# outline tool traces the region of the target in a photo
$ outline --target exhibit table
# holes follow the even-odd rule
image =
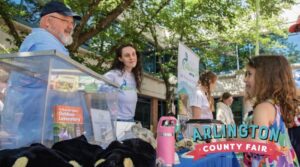
[[[218,153],[208,154],[204,157],[201,158],[197,160],[193,160],[193,158],[183,158],[181,155],[185,153],[185,151],[180,151],[182,152],[177,152],[179,156],[180,164],[175,165],[175,167],[200,167],[198,166],[205,167],[238,167],[240,166],[237,158],[234,152],[222,152]]]

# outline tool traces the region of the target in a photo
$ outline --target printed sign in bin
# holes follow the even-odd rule
[[[90,112],[92,127],[93,133],[93,137],[95,141],[95,143],[104,147],[108,146],[111,142],[112,141],[116,139],[116,131],[117,109],[117,94],[115,93],[103,92],[100,94],[96,93],[92,94],[90,94],[91,102]]]

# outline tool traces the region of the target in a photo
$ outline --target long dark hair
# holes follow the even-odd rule
[[[112,64],[111,70],[115,70],[116,69],[121,71],[123,75],[124,71],[124,63],[119,60],[119,59],[122,55],[122,49],[126,47],[131,47],[135,49],[137,57],[137,62],[136,66],[132,69],[132,72],[134,75],[135,80],[137,89],[140,91],[142,79],[142,69],[140,59],[140,54],[135,47],[131,44],[123,44],[117,48],[115,52],[116,56]]]
[[[281,114],[284,120],[285,124],[289,127],[293,126],[294,121],[294,117],[298,110],[298,106],[300,101],[296,94],[296,88],[292,73],[291,67],[288,62],[284,56],[264,55],[260,55],[262,56],[257,56],[249,60],[248,66],[256,70],[255,75],[255,84],[254,97],[256,97],[256,101],[254,106],[255,106],[269,99],[273,99],[279,105],[281,109]]]

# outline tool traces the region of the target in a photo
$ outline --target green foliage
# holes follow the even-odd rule
[[[138,46],[139,50],[144,50],[148,48],[152,45],[157,52],[176,49],[179,41],[183,42],[188,46],[196,50],[200,50],[199,55],[207,68],[213,68],[217,71],[234,69],[235,63],[233,55],[236,55],[236,46],[241,47],[246,44],[255,44],[255,0],[242,1],[238,0],[225,1],[225,0],[214,1],[204,0],[153,0],[143,1],[135,0],[118,18],[111,22],[108,27],[98,32],[91,38],[85,39],[84,42],[94,54],[84,56],[94,60],[98,62],[93,64],[99,68],[103,69],[102,65],[111,62],[114,55],[115,48],[122,43],[132,43]],[[109,14],[125,1],[117,0],[97,0],[93,1],[83,0],[61,0],[82,16],[88,16],[83,26],[78,29],[77,35],[79,36],[77,41],[81,41],[81,35],[90,31],[97,26],[98,23],[108,18]],[[260,42],[266,47],[279,44],[273,41],[267,34],[270,32],[282,37],[286,36],[281,26],[282,20],[278,20],[278,14],[285,8],[290,6],[295,1],[265,0],[260,0],[261,5],[260,14],[260,27],[262,34]],[[27,18],[27,20],[35,20],[36,12],[40,10],[40,6],[45,4],[48,1],[25,0],[26,7],[11,3],[7,5],[5,9],[11,13],[12,18],[17,15]],[[74,50],[70,48],[74,55],[77,51],[75,45]]]
[[[101,73],[105,72],[109,67],[108,65],[112,60],[114,56],[114,51],[117,46],[124,43],[132,43],[137,46],[138,50],[143,51],[145,57],[150,51],[156,58],[158,74],[154,74],[165,81],[167,88],[169,85],[167,80],[171,73],[176,75],[178,42],[181,41],[194,50],[200,57],[201,65],[201,69],[209,69],[217,72],[228,71],[236,69],[236,55],[239,54],[239,62],[242,68],[246,57],[253,56],[256,37],[255,15],[256,9],[256,0],[218,0],[214,1],[210,0],[149,0],[145,1],[137,0],[64,0],[73,10],[80,14],[83,18],[76,28],[74,35],[74,43],[69,48],[72,53],[72,58],[84,64],[95,71]],[[276,39],[286,38],[287,34],[286,29],[282,26],[283,20],[279,19],[278,16],[282,10],[291,6],[295,2],[291,0],[286,1],[276,0],[260,0],[260,25],[259,29],[260,33],[260,43],[265,48],[260,51],[267,53],[273,52],[272,48],[286,46],[293,49],[293,47]],[[25,0],[29,4],[26,8],[10,3],[5,6],[1,6],[1,10],[7,11],[12,18],[18,15],[33,20],[36,16],[35,12],[47,1]],[[83,44],[90,50],[91,54],[79,55],[77,52],[78,47]],[[298,54],[295,49],[295,52],[290,52],[290,60],[294,62],[299,61]]]

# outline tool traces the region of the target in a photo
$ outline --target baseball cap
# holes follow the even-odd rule
[[[297,20],[296,23],[289,27],[289,32],[293,33],[298,32],[300,31],[300,15],[299,15]]]
[[[45,15],[52,13],[56,13],[54,12],[61,14],[65,16],[71,16],[76,20],[81,20],[81,18],[78,14],[74,13],[71,9],[64,4],[60,2],[54,1],[50,1],[52,2],[47,3],[43,8],[40,15],[42,18]]]

